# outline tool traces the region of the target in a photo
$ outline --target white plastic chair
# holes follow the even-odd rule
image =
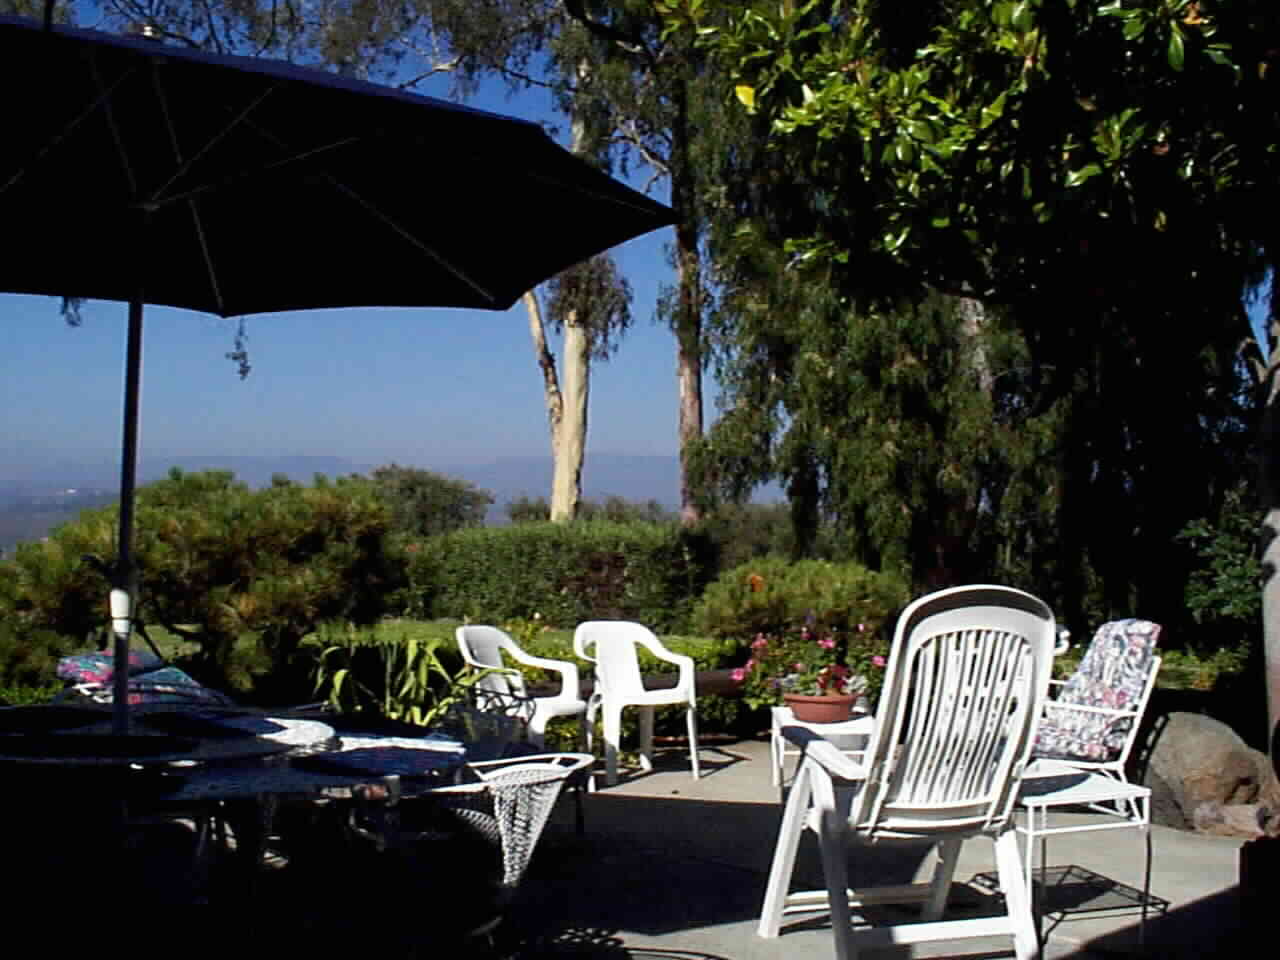
[[[1024,592],[1005,587],[981,585],[947,589],[914,601],[899,618],[874,730],[863,763],[856,762],[813,731],[789,725],[782,732],[805,751],[785,808],[758,928],[760,937],[777,937],[785,913],[830,910],[837,960],[853,960],[856,946],[874,947],[1012,933],[1018,960],[1030,960],[1038,950],[1038,939],[1010,815],[1045,695],[1055,641],[1055,620],[1046,604]],[[846,845],[871,844],[883,838],[929,839],[939,843],[939,860],[929,883],[849,891]],[[1003,916],[941,921],[962,841],[980,835],[992,840],[1006,911]],[[788,894],[800,838],[807,828],[817,833],[827,890]],[[854,931],[851,910],[867,905],[904,901],[923,903],[922,922]]]
[[[528,741],[539,750],[545,746],[545,732],[548,721],[557,717],[578,715],[585,718],[587,703],[581,696],[578,666],[572,662],[535,657],[522,650],[508,634],[493,626],[471,625],[458,627],[455,634],[460,652],[468,666],[490,671],[477,682],[481,705],[489,704],[509,713],[519,713],[524,703],[532,702],[532,713],[528,722]],[[504,660],[504,653],[517,663],[556,672],[561,675],[560,692],[548,697],[529,697],[522,673],[509,667]]]
[[[618,750],[620,746],[622,709],[629,706],[640,707],[640,747],[642,770],[652,770],[654,709],[660,705],[685,704],[692,772],[695,781],[700,775],[697,741],[695,670],[692,658],[669,651],[649,629],[638,623],[623,621],[587,621],[578,626],[573,637],[576,655],[595,664],[595,688],[588,703],[587,715],[588,747],[597,711],[603,711],[603,734],[605,743],[606,783],[613,786],[617,781]],[[679,673],[674,687],[645,690],[639,667],[637,645],[643,647],[660,660],[677,665]]]

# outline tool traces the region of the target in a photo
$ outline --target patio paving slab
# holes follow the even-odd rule
[[[647,775],[636,771],[587,798],[585,835],[572,832],[571,805],[562,803],[547,831],[509,924],[523,936],[520,958],[580,957],[705,960],[761,960],[832,955],[830,931],[822,920],[786,927],[778,939],[757,938],[755,926],[781,814],[778,789],[771,786],[766,741],[748,740],[702,748],[704,775],[696,782],[690,777],[686,752],[677,747],[659,754],[657,770]],[[1182,957],[1220,956],[1244,940],[1235,888],[1239,840],[1153,827],[1152,903],[1141,948],[1137,937],[1143,869],[1143,838],[1138,830],[1086,832],[1051,839],[1049,906],[1064,908],[1046,918],[1046,957],[1055,960],[1119,956]],[[953,916],[990,907],[994,903],[992,845],[979,841],[964,845],[951,897]],[[922,879],[933,866],[927,848],[874,848],[854,864],[853,877],[891,883]],[[1011,939],[998,937],[877,951],[873,957],[1012,957]],[[797,868],[806,888],[822,888],[816,843],[804,842]],[[1085,821],[1096,814],[1059,811],[1050,817]]]

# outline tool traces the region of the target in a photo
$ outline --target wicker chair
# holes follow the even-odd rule
[[[439,863],[444,850],[457,869],[485,875],[490,908],[484,917],[469,925],[469,936],[489,936],[514,898],[559,794],[569,778],[589,768],[593,758],[590,754],[544,754],[468,764],[469,782],[430,791],[419,801],[401,804],[396,778],[388,778],[384,786],[357,800],[349,825],[354,833],[378,849],[421,854],[424,864]]]

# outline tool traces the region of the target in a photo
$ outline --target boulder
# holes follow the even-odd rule
[[[1264,822],[1269,822],[1273,812],[1280,808],[1280,794],[1268,757],[1249,747],[1230,727],[1208,716],[1189,713],[1171,713],[1156,724],[1147,744],[1144,783],[1152,788],[1152,822],[1184,829],[1213,826],[1214,832],[1221,832],[1229,822],[1244,822],[1247,818],[1221,817],[1221,809],[1251,805],[1264,807]]]

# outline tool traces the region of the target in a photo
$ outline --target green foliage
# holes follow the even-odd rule
[[[491,494],[467,482],[422,469],[403,467],[392,464],[375,469],[370,475],[375,493],[390,509],[392,530],[411,537],[428,537],[464,528],[483,526],[488,506],[494,502]]]
[[[641,621],[660,631],[684,624],[690,607],[705,582],[704,542],[672,526],[596,521],[568,525],[523,523],[508,527],[461,531],[422,543],[421,553],[431,555],[422,565],[433,565],[435,579],[430,598],[432,615],[457,617],[477,622],[496,622],[539,615],[546,624],[570,626],[587,619],[625,619]]]
[[[579,505],[576,520],[588,522],[598,520],[604,520],[615,523],[641,523],[668,524],[676,522],[676,516],[656,500],[639,503],[616,496],[609,496],[602,500],[583,500]],[[545,497],[531,498],[525,496],[507,503],[506,514],[512,523],[534,523],[549,521],[551,507]]]
[[[1216,523],[1201,517],[1188,525],[1178,537],[1191,545],[1203,566],[1192,575],[1187,585],[1185,595],[1187,606],[1198,623],[1225,621],[1255,629],[1260,624],[1262,571],[1258,548],[1259,530],[1258,509],[1246,501],[1245,490],[1237,488],[1229,492]]]
[[[253,681],[250,672],[284,675],[302,637],[321,621],[338,618],[368,623],[381,615],[386,596],[400,578],[398,560],[384,549],[389,515],[367,480],[348,479],[330,483],[320,476],[312,487],[281,483],[255,492],[221,471],[188,474],[174,469],[165,480],[138,489],[135,519],[135,554],[138,570],[138,616],[143,622],[158,623],[200,645],[198,669],[206,683],[245,691]],[[48,629],[61,636],[82,637],[103,625],[108,588],[107,563],[113,556],[118,511],[112,507],[84,512],[78,520],[56,529],[45,543],[21,545],[13,559],[0,564],[0,579],[8,583],[6,604],[19,630]],[[248,634],[255,638],[256,653],[238,643]],[[98,557],[99,563],[85,563],[84,556]]]
[[[1185,589],[1186,606],[1205,639],[1193,645],[1215,656],[1221,654],[1244,659],[1250,649],[1259,647],[1262,633],[1262,612],[1261,593],[1263,574],[1259,551],[1259,511],[1251,504],[1245,488],[1239,486],[1228,492],[1216,522],[1201,518],[1189,524],[1177,538],[1190,544],[1201,565],[1192,572]]]
[[[14,618],[0,614],[0,701],[22,702],[21,698],[28,695],[39,699],[46,688],[62,686],[55,679],[55,670],[58,659],[76,651],[80,645],[77,640],[47,629],[26,627],[16,622]],[[0,612],[9,608],[0,598]],[[20,694],[24,689],[31,694]]]
[[[808,624],[828,630],[862,632],[878,635],[890,624],[889,618],[907,602],[911,594],[905,583],[896,575],[872,571],[859,564],[809,560],[793,561],[784,557],[768,556],[731,570],[709,585],[694,610],[693,623],[698,630],[714,637],[732,638],[743,645],[759,634],[780,634],[798,624]]]
[[[20,706],[47,703],[51,701],[54,696],[65,687],[61,682],[32,685],[28,684],[0,684],[0,706]]]
[[[410,623],[389,621],[361,629],[348,623],[323,623],[308,641],[319,650],[314,671],[315,691],[342,713],[373,713],[379,716],[429,727],[455,704],[465,699],[479,674],[464,673],[453,639],[425,633]]]
[[[829,516],[838,526],[840,555],[910,574],[918,588],[988,578],[1025,585],[1047,598],[1072,626],[1134,611],[1176,625],[1191,551],[1168,546],[1191,519],[1209,514],[1225,482],[1243,471],[1253,418],[1239,346],[1252,338],[1240,295],[1277,255],[1269,217],[1280,181],[1280,110],[1273,50],[1280,8],[1252,3],[1017,4],[979,0],[926,0],[912,5],[812,0],[798,3],[664,4],[669,30],[697,43],[726,72],[721,95],[748,117],[759,135],[709,169],[721,198],[708,241],[721,291],[714,332],[727,409],[703,452],[704,476],[732,494],[765,477],[781,480],[796,511],[798,537]],[[961,306],[958,317],[930,307],[940,297]]]
[[[790,507],[786,504],[735,503],[730,501],[717,504],[705,514],[700,529],[713,544],[719,570],[731,569],[768,554],[796,555],[797,547]],[[809,546],[820,556],[826,556],[830,548],[828,543],[818,542]]]

